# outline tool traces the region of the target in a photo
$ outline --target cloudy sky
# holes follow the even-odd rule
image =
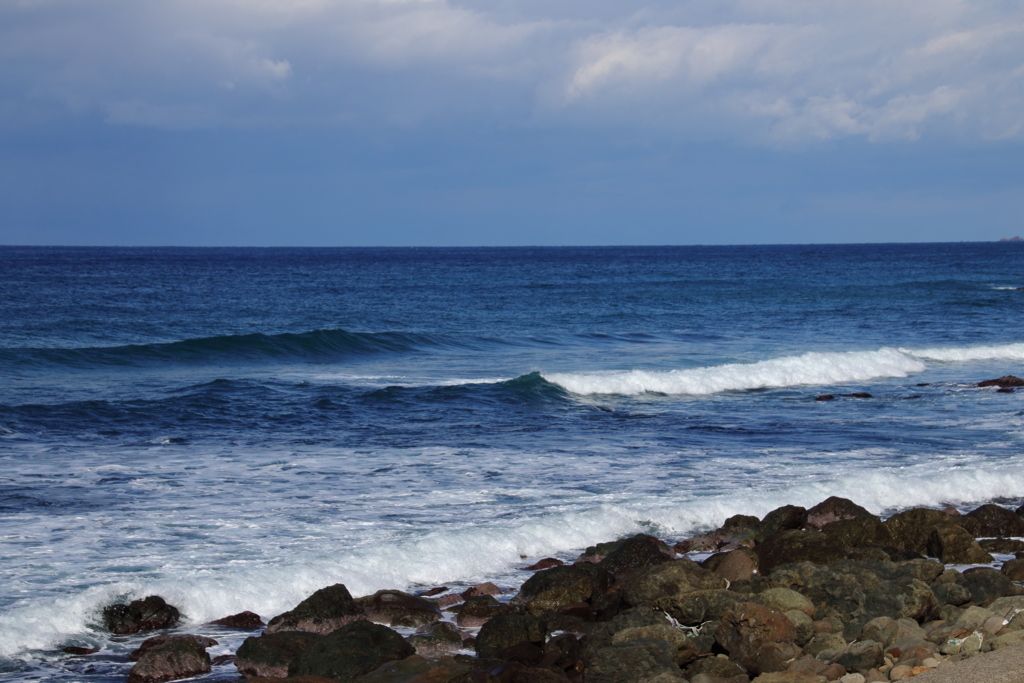
[[[670,244],[991,240],[1024,233],[1024,5],[1017,0],[694,0],[634,2],[590,0],[0,0],[0,244],[359,245]]]

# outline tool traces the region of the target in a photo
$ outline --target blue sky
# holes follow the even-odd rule
[[[1024,233],[1024,9],[1020,2],[933,0],[707,0],[698,2],[370,0],[15,0],[0,5],[0,244],[157,245],[396,245],[677,244],[989,240]]]

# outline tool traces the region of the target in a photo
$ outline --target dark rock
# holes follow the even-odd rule
[[[398,633],[382,625],[362,620],[348,623],[331,633],[316,640],[305,649],[289,664],[288,676],[313,675],[332,678],[339,683],[350,683],[358,676],[369,672],[389,661],[400,660],[413,655],[416,651]]]
[[[284,631],[303,631],[312,633],[327,634],[345,625],[357,620],[365,619],[365,612],[355,603],[344,584],[336,584],[318,590],[299,604],[294,609],[272,618],[265,629],[265,633],[274,633]]]
[[[557,611],[559,607],[570,604],[590,601],[594,595],[603,594],[611,584],[612,578],[608,572],[599,566],[587,563],[561,566],[537,572],[525,582],[512,602],[513,606],[521,606],[534,615]]]
[[[741,581],[749,581],[758,571],[758,555],[754,550],[747,548],[740,548],[735,550],[716,554],[701,563],[701,566],[710,570],[717,575],[725,579],[731,583]]]
[[[889,517],[884,523],[891,533],[894,546],[900,549],[922,554],[928,552],[928,543],[933,527],[962,526],[958,518],[946,514],[941,511],[924,508],[914,508]]]
[[[455,618],[458,625],[467,628],[478,628],[484,624],[493,617],[511,613],[511,608],[506,604],[501,603],[491,596],[486,595],[468,599],[463,605]]]
[[[618,632],[612,638],[613,645],[646,640],[658,640],[671,643],[677,650],[675,660],[679,666],[684,666],[691,662],[699,656],[699,651],[692,638],[688,637],[684,632],[668,624],[625,629]]]
[[[1015,393],[1015,389],[1011,388],[1000,388],[996,390],[996,393]]]
[[[524,570],[531,571],[543,570],[563,565],[563,561],[556,558],[549,558],[551,557],[542,559],[531,565],[523,568]]]
[[[623,598],[628,605],[635,606],[641,605],[658,606],[680,594],[696,590],[721,589],[726,588],[726,581],[691,560],[685,558],[650,567],[636,572],[625,581],[622,588]]]
[[[848,646],[834,661],[849,670],[856,671],[864,671],[882,665],[884,660],[882,643],[871,640],[861,640]]]
[[[100,651],[99,649],[82,647],[80,646],[69,646],[62,649],[62,652],[72,655],[82,656],[96,653]]]
[[[490,582],[484,582],[471,587],[459,595],[465,599],[482,596],[496,596],[502,594],[502,590],[497,586]]]
[[[687,680],[691,680],[699,674],[704,674],[718,678],[727,680],[742,676],[746,676],[746,670],[738,664],[728,659],[717,657],[704,657],[696,660],[687,667],[685,671],[685,676]]]
[[[503,659],[505,651],[521,643],[530,643],[539,647],[543,646],[545,640],[546,630],[544,622],[534,616],[511,614],[494,617],[484,624],[477,636],[475,645],[477,653],[480,657]]]
[[[847,555],[847,559],[862,562],[873,563],[891,561],[891,556],[887,553],[885,548],[877,546],[859,546],[851,549]]]
[[[768,575],[775,567],[785,564],[797,562],[811,562],[822,564],[846,558],[846,552],[827,536],[821,533],[794,529],[788,529],[777,532],[763,541],[757,548],[759,559],[759,570],[762,575]]]
[[[970,533],[958,526],[937,526],[932,529],[928,541],[928,553],[940,559],[943,563],[956,564],[983,564],[992,562],[993,558],[989,553],[985,552]]]
[[[229,664],[233,664],[235,660],[235,655],[231,654],[225,654],[212,658],[211,665],[215,667]]]
[[[354,680],[358,683],[452,683],[458,681],[473,681],[472,674],[475,668],[471,663],[459,661],[452,657],[443,657],[429,660],[421,656],[414,655],[404,659],[389,661],[369,673],[357,676]],[[334,683],[332,679],[316,677],[306,677],[306,682],[295,679],[288,679],[280,683]],[[481,680],[491,680],[487,678],[481,677]]]
[[[889,546],[893,545],[893,539],[888,527],[877,517],[870,515],[834,521],[826,524],[821,528],[821,532],[836,545],[849,552],[856,548],[864,546]]]
[[[140,644],[140,647],[133,651],[129,655],[129,659],[133,661],[138,661],[149,651],[174,640],[185,639],[193,639],[204,649],[217,645],[217,641],[208,637],[196,635],[159,635],[147,639]]]
[[[864,626],[860,635],[861,640],[868,640],[880,643],[883,649],[895,640],[898,632],[898,623],[893,618],[886,616],[873,619]]]
[[[1000,570],[1009,579],[1014,582],[1020,582],[1024,581],[1024,559],[1015,559],[1004,563]]]
[[[977,519],[978,527],[975,531],[976,535],[990,537],[1019,537],[1024,536],[1024,520],[1013,511],[994,504],[986,504],[970,512],[965,516]]]
[[[258,637],[247,638],[238,649],[235,656],[235,665],[241,674],[249,678],[258,677],[283,678],[287,676],[289,664],[311,644],[323,636],[313,633],[285,631],[271,634],[265,633]]]
[[[583,669],[581,658],[582,648],[579,639],[574,635],[567,632],[549,639],[543,649],[544,656],[538,666],[566,672],[577,672]]]
[[[608,621],[595,623],[589,626],[586,636],[581,641],[582,650],[581,659],[585,662],[589,661],[591,656],[599,649],[611,646],[616,633],[629,629],[653,626],[665,626],[671,624],[663,611],[650,607],[636,607],[624,610]]]
[[[780,531],[803,528],[807,521],[808,512],[804,507],[786,505],[771,511],[764,517],[755,532],[755,538],[758,543],[762,542],[770,536]]]
[[[992,603],[997,598],[1021,594],[1024,590],[1016,586],[1004,575],[997,570],[987,567],[977,567],[963,571],[962,584],[971,592],[971,601],[978,605],[985,607]]]
[[[820,395],[815,398],[816,401],[829,401],[834,400],[835,396],[830,394],[826,394],[824,395]]]
[[[619,547],[626,539],[624,539],[602,543],[588,547],[585,551],[577,560],[577,562],[585,562],[597,564],[608,555]]]
[[[663,610],[683,625],[694,626],[701,624],[707,621],[721,619],[723,615],[737,604],[749,600],[749,596],[724,589],[714,589],[684,592],[658,600],[655,606]]]
[[[611,574],[621,578],[626,576],[637,570],[663,563],[673,559],[667,552],[671,552],[663,542],[650,536],[638,535],[624,541],[621,545],[603,559],[599,565]]]
[[[735,515],[726,519],[722,526],[718,531],[721,534],[726,536],[749,531],[755,531],[761,523],[760,519],[754,516],[746,515]]]
[[[996,379],[982,381],[977,384],[978,387],[988,387],[995,386],[1000,388],[1017,387],[1024,386],[1024,379],[1019,378],[1011,375],[1007,375]]]
[[[981,539],[978,541],[980,546],[989,553],[1008,554],[1013,554],[1019,552],[1024,552],[1024,541],[1015,539],[999,538],[991,538],[987,539]]]
[[[795,630],[791,622],[782,614],[769,608],[753,603],[740,603],[725,614],[715,633],[716,640],[729,654],[730,658],[737,662],[752,675],[786,669],[788,661],[796,657],[801,650],[795,645]]]
[[[211,622],[216,625],[243,630],[253,630],[265,625],[259,615],[250,611],[246,611]]]
[[[421,597],[432,597],[444,593],[450,589],[446,586],[440,586],[431,588],[418,594]]]
[[[439,621],[431,624],[406,639],[415,649],[417,655],[428,657],[438,657],[462,649],[462,635],[456,626],[447,621]]]
[[[170,628],[176,625],[180,618],[180,613],[176,608],[167,604],[160,596],[149,596],[144,599],[132,601],[128,604],[116,604],[105,607],[103,611],[103,619],[104,625],[110,632],[121,635]]]
[[[169,637],[169,638],[157,645],[145,650],[141,657],[128,673],[128,683],[158,683],[201,675],[212,671],[210,658],[204,647],[195,637],[187,636]]]
[[[875,518],[869,511],[846,498],[833,496],[807,510],[806,528],[813,530],[821,530],[825,525],[844,520],[850,520],[863,517],[868,518]]]
[[[682,679],[682,673],[675,661],[676,649],[673,645],[665,641],[653,640],[638,640],[601,649],[595,653],[586,670],[586,683],[634,683],[664,674]]]
[[[442,617],[440,609],[435,603],[423,598],[395,590],[380,590],[372,595],[356,599],[354,603],[366,613],[366,618],[376,623],[402,627],[418,627],[438,621]]]
[[[971,601],[971,592],[965,586],[955,583],[949,584],[936,584],[932,586],[932,590],[940,602],[949,605],[959,606]]]

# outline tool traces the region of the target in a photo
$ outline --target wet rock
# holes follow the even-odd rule
[[[327,634],[343,626],[358,620],[365,619],[365,612],[355,603],[346,587],[341,583],[317,590],[292,610],[276,616],[269,621],[264,633],[273,633],[287,631],[300,631],[323,634]]]
[[[467,600],[471,598],[483,596],[496,596],[502,594],[502,590],[496,585],[490,582],[484,582],[471,587],[460,594],[462,598]],[[550,566],[561,566],[562,564],[559,560],[558,564]],[[549,568],[547,567],[539,567],[538,569]]]
[[[256,613],[249,611],[239,613],[211,622],[213,624],[229,628],[244,630],[253,630],[264,626],[264,622]]]
[[[992,387],[1007,388],[1024,386],[1024,379],[1019,378],[1011,375],[1007,375],[996,379],[986,380],[978,383],[977,387]]]
[[[791,505],[786,505],[771,511],[765,516],[757,528],[755,534],[755,539],[759,543],[778,532],[786,530],[794,530],[803,528],[807,521],[808,512],[805,508]]]
[[[536,573],[525,582],[512,602],[513,606],[524,606],[529,613],[536,615],[557,611],[560,607],[574,603],[587,602],[596,594],[603,594],[611,584],[612,576],[601,567],[587,563],[578,563],[540,571]]]
[[[466,628],[476,628],[480,627],[493,617],[511,613],[512,609],[506,604],[501,603],[491,596],[487,595],[469,599],[463,604],[456,617],[456,623],[460,626]]]
[[[432,597],[444,593],[450,589],[446,586],[437,586],[426,590],[417,594],[421,597]]]
[[[729,654],[730,658],[736,661],[752,675],[783,670],[789,662],[801,652],[794,642],[796,634],[793,625],[783,614],[764,606],[749,602],[739,604],[725,614],[715,633],[716,640]]]
[[[370,596],[362,597],[353,602],[364,611],[368,620],[392,626],[407,627],[418,627],[438,621],[442,617],[440,609],[435,603],[423,598],[395,590],[380,590]]]
[[[824,534],[796,529],[790,529],[777,532],[766,538],[757,548],[759,560],[759,570],[762,575],[770,574],[777,566],[797,562],[809,562],[823,564],[846,558],[846,552],[834,543]]]
[[[826,394],[822,395],[818,395],[815,399],[817,401],[830,401],[835,399],[835,396],[831,394]]]
[[[971,601],[971,593],[965,586],[955,583],[951,584],[937,584],[932,586],[932,590],[940,602],[950,605],[959,606]]]
[[[585,662],[589,660],[597,650],[612,645],[614,636],[618,632],[629,629],[650,626],[670,626],[670,621],[663,611],[650,607],[642,606],[624,610],[607,622],[600,622],[590,625],[585,636],[582,641],[582,650],[581,659]]]
[[[692,591],[681,593],[658,600],[654,606],[664,611],[682,624],[689,626],[695,626],[710,620],[720,619],[724,613],[738,603],[748,600],[747,596],[723,589]]]
[[[149,596],[144,599],[132,601],[128,604],[117,604],[108,606],[103,609],[103,624],[112,633],[122,635],[169,628],[175,626],[180,619],[180,613],[176,608],[166,603],[164,599],[158,596]]]
[[[987,539],[979,539],[979,543],[983,549],[990,553],[1009,554],[1024,552],[1024,541],[1016,539],[998,538],[991,538]]]
[[[640,640],[602,648],[596,652],[586,669],[586,683],[634,683],[651,680],[664,675],[666,681],[674,679],[682,682],[682,673],[675,661],[676,649],[670,642],[656,640]]]
[[[238,649],[235,656],[235,665],[241,674],[249,678],[260,677],[282,678],[287,676],[289,664],[312,643],[323,636],[305,632],[286,631],[247,638]]]
[[[531,644],[541,648],[544,644],[546,633],[545,623],[532,615],[521,615],[511,614],[494,617],[484,624],[476,638],[475,646],[478,656],[485,658],[504,659],[507,651],[523,643]]]
[[[94,648],[90,648],[78,646],[69,646],[61,649],[61,651],[67,654],[81,656],[92,654],[99,652],[101,650]]]
[[[563,672],[567,672],[574,676],[583,669],[581,643],[575,635],[567,633],[551,637],[543,647],[543,656],[538,666]]]
[[[838,656],[833,660],[848,670],[863,671],[880,666],[883,662],[883,646],[878,642],[871,640],[863,640],[851,644]]]
[[[699,653],[697,647],[689,637],[680,630],[669,625],[665,624],[629,628],[616,632],[612,639],[612,644],[616,645],[641,640],[659,640],[671,643],[677,650],[675,660],[679,666],[684,666],[697,659]]]
[[[869,515],[835,521],[824,525],[820,531],[835,544],[848,552],[856,548],[866,546],[893,546],[893,539],[888,527],[877,517]]]
[[[556,558],[552,558],[544,558],[533,564],[523,568],[526,571],[534,571],[552,568],[564,565],[563,561]]]
[[[953,526],[937,526],[932,529],[928,541],[928,553],[939,558],[943,563],[958,564],[980,564],[993,562],[992,556],[983,550],[971,534],[961,527]]]
[[[415,650],[417,655],[428,657],[439,657],[462,649],[462,635],[456,626],[447,621],[439,621],[431,624],[409,637],[407,641]]]
[[[663,563],[672,560],[675,554],[661,541],[653,537],[645,535],[638,535],[626,540],[600,562],[600,566],[614,576],[622,578],[637,570]]]
[[[975,519],[978,525],[975,534],[979,536],[993,537],[1019,537],[1024,536],[1024,520],[1013,511],[994,504],[986,504],[970,512],[965,516]]]
[[[153,649],[175,640],[186,639],[191,639],[204,649],[217,645],[217,641],[211,638],[198,635],[178,634],[176,635],[165,635],[155,636],[147,639],[141,643],[140,647],[133,651],[129,655],[129,659],[133,661],[138,661],[148,652]]]
[[[988,606],[999,597],[1018,595],[1024,592],[1020,587],[1016,586],[1004,575],[997,570],[987,567],[978,567],[964,571],[962,580],[963,584],[971,593],[971,601],[981,606]]]
[[[703,562],[701,566],[710,570],[717,575],[725,579],[731,583],[741,581],[749,581],[758,571],[758,556],[754,550],[747,548],[741,548],[713,555]]]
[[[646,605],[655,606],[661,601],[669,600],[683,593],[697,590],[726,589],[726,581],[700,566],[691,560],[685,558],[664,563],[638,571],[624,582],[622,590],[624,601],[631,606]]]
[[[355,683],[448,683],[449,681],[464,680],[475,670],[471,664],[458,661],[452,657],[446,657],[430,660],[418,655],[414,655],[407,658],[388,662],[368,673],[355,677]],[[280,683],[292,683],[293,678]],[[321,679],[326,683],[334,679]]]
[[[807,510],[807,519],[804,527],[810,530],[821,530],[825,525],[839,521],[850,520],[863,517],[875,518],[869,511],[846,498],[833,496]]]
[[[168,638],[159,644],[144,650],[138,661],[128,673],[128,683],[158,683],[201,675],[211,671],[211,661],[206,649],[195,637],[185,636]]]
[[[914,508],[891,516],[884,523],[891,533],[895,547],[904,550],[922,554],[928,552],[928,541],[934,527],[960,526],[957,521],[963,519],[945,514],[941,511],[924,508]]]
[[[351,683],[359,675],[368,673],[389,661],[401,660],[414,654],[415,649],[396,632],[382,625],[363,620],[359,620],[345,625],[331,633],[316,640],[306,648],[289,664],[288,676],[314,675],[331,678],[340,683]]]

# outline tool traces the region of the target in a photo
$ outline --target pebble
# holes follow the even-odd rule
[[[863,674],[857,673],[850,673],[843,676],[839,679],[839,683],[865,683],[866,680]]]

